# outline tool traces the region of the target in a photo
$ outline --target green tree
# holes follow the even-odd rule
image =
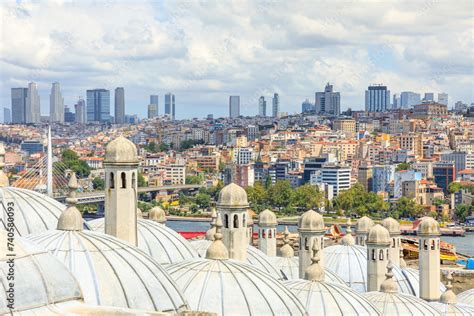
[[[267,175],[265,179],[265,189],[268,190],[272,185],[272,180],[270,176],[271,175]]]
[[[147,185],[147,183],[143,175],[143,173],[139,172],[138,175],[137,179],[138,179],[137,183],[138,187],[146,187]]]
[[[272,186],[268,190],[268,201],[270,205],[279,208],[285,208],[290,206],[291,204],[293,194],[293,190],[291,186],[290,182],[285,180],[286,181],[278,181]]]
[[[397,165],[395,170],[397,171],[408,170],[409,170],[411,166],[410,164],[406,162],[403,162]]]
[[[103,178],[99,177],[95,177],[92,182],[92,183],[94,190],[104,190],[105,188],[105,182]]]
[[[200,173],[199,175],[191,176],[186,176],[185,183],[188,184],[201,184],[204,180],[203,176]]]
[[[292,197],[292,205],[298,208],[307,210],[312,209],[318,210],[324,203],[324,199],[323,194],[319,191],[318,187],[309,184],[305,184],[296,188]]]
[[[448,186],[448,192],[452,194],[457,192],[461,190],[462,188],[462,184],[458,182],[451,182]]]
[[[205,193],[198,193],[195,197],[195,201],[198,206],[202,209],[208,208],[210,205],[211,200],[211,196]]]
[[[472,210],[472,206],[471,206],[464,204],[458,204],[455,208],[455,209],[454,213],[457,219],[461,222],[465,222],[467,216],[469,216]]]
[[[398,199],[398,200],[394,205],[390,211],[392,217],[396,218],[407,217],[411,217],[413,218],[421,216],[423,212],[423,207],[415,202],[415,201],[406,197],[402,197]]]
[[[66,167],[67,169],[71,169],[75,172],[77,176],[81,178],[89,176],[91,169],[88,164],[84,161],[83,160],[79,160],[79,156],[72,150],[68,149],[62,152],[62,161]]]
[[[171,146],[167,144],[163,143],[162,142],[159,146],[159,150],[160,152],[164,152],[169,150]]]
[[[248,200],[250,204],[250,205],[254,211],[259,212],[263,211],[264,209],[268,207],[267,200],[267,192],[264,186],[259,182],[255,182],[254,186],[250,186],[246,188],[246,191],[248,196]]]

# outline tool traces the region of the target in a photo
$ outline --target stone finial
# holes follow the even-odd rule
[[[319,251],[318,247],[316,243],[314,243],[312,249],[313,253],[313,257],[311,259],[312,264],[306,269],[305,274],[305,279],[311,281],[322,282],[325,278],[325,274],[324,270],[319,263],[320,259]]]
[[[293,247],[289,244],[290,240],[289,239],[289,231],[287,226],[285,226],[283,242],[284,242],[284,244],[280,249],[280,256],[286,258],[292,258],[294,255],[294,251]]]
[[[210,246],[208,248],[206,252],[206,259],[223,260],[228,259],[229,257],[228,251],[222,240],[223,236],[221,232],[222,225],[222,221],[220,216],[218,216],[216,222],[216,232],[214,236],[214,240]]]
[[[9,185],[9,181],[8,176],[4,173],[3,169],[5,165],[5,151],[3,143],[0,143],[0,187],[8,187]]]
[[[205,235],[205,239],[208,240],[212,241],[214,240],[214,236],[216,232],[216,221],[218,216],[215,208],[213,208],[211,214],[211,226],[209,230],[208,229]]]
[[[342,245],[350,246],[355,244],[355,240],[352,235],[351,223],[351,219],[349,218],[348,217],[347,224],[346,233],[344,237],[341,240]]]
[[[407,268],[407,265],[404,259],[404,255],[403,250],[404,249],[400,248],[400,254],[399,265],[401,269],[403,269]]]
[[[149,219],[159,223],[165,223],[167,219],[166,218],[166,214],[164,210],[160,207],[159,206],[155,206],[149,211],[149,215],[148,217]]]
[[[447,278],[446,291],[442,294],[440,298],[440,302],[446,304],[455,304],[457,303],[457,299],[456,294],[452,291],[452,287],[453,275],[451,271],[449,271],[447,275]]]
[[[320,214],[313,210],[308,210],[300,216],[298,223],[298,227],[299,231],[305,231],[312,232],[310,231],[319,232],[323,232],[325,231],[324,220],[322,216]]]
[[[386,279],[383,281],[380,287],[380,291],[386,293],[397,293],[398,289],[397,285],[393,279],[394,275],[392,271],[394,267],[390,260],[387,266],[387,268]]]
[[[388,246],[391,243],[389,231],[386,228],[379,224],[377,224],[371,228],[369,232],[367,240],[367,244],[386,245]]]
[[[76,205],[77,203],[76,193],[79,186],[75,172],[71,172],[68,183],[69,193],[67,198],[66,199],[66,203],[69,205]]]

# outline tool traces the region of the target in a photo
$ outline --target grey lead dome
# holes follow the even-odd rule
[[[115,163],[135,163],[138,161],[137,150],[136,146],[129,140],[123,136],[119,136],[108,144],[106,148],[105,158],[104,162],[106,163],[110,162]]]

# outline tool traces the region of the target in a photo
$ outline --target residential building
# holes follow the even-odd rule
[[[394,179],[395,167],[394,165],[377,165],[373,166],[372,173],[372,191],[377,193],[381,192],[389,194],[391,193]]]
[[[165,115],[169,116],[172,119],[170,120],[175,120],[175,95],[171,93],[167,93],[165,96]]]
[[[368,112],[385,112],[389,108],[390,102],[390,90],[388,90],[386,86],[380,85],[370,85],[365,93],[365,110]]]
[[[53,122],[63,123],[64,121],[65,116],[64,103],[64,99],[62,95],[60,85],[58,82],[54,82],[52,85],[50,97],[50,121]]]
[[[401,149],[405,149],[412,152],[418,157],[421,158],[423,157],[423,137],[421,133],[411,133],[407,134],[403,134],[399,136],[400,147]]]
[[[413,116],[414,118],[423,119],[431,119],[431,118],[444,116],[448,114],[446,105],[432,102],[429,102],[420,104],[414,106]]]
[[[95,169],[102,169],[103,167],[103,162],[104,158],[100,157],[81,157],[80,160],[85,161],[90,168]]]
[[[240,116],[240,96],[230,96],[229,99],[229,117],[232,118],[236,118]]]
[[[11,88],[11,105],[12,119],[12,123],[17,124],[22,124],[26,122],[26,101],[28,93],[28,88]]]
[[[333,86],[328,83],[325,87],[324,92],[315,92],[315,109],[317,114],[333,115],[338,116],[340,113],[340,92],[333,92]]]
[[[419,181],[417,180],[412,180],[403,182],[402,187],[402,196],[407,198],[414,199],[416,203],[423,206],[428,209],[433,209],[436,200],[440,199],[444,199],[444,195],[443,190],[435,185],[432,181],[424,180]]]
[[[266,117],[266,111],[267,107],[265,98],[263,97],[265,96],[261,96],[259,99],[258,111],[258,115],[262,117]]]
[[[110,91],[105,89],[95,89],[86,91],[87,97],[87,105],[86,109],[87,113],[87,122],[93,122],[106,123],[110,122]]]
[[[116,124],[124,124],[125,122],[125,103],[124,88],[122,87],[117,87],[115,90],[115,104],[114,102],[115,115],[114,119]]]
[[[403,183],[407,181],[418,181],[422,180],[422,177],[421,172],[419,172],[412,170],[402,170],[400,171],[396,171],[394,175],[394,189],[393,196],[394,198],[398,198],[402,197],[403,193]]]
[[[341,131],[348,134],[355,134],[356,132],[356,121],[353,119],[335,119],[333,123],[333,129],[337,131]]]
[[[372,189],[372,176],[373,178],[372,170],[372,166],[366,163],[362,163],[359,167],[357,171],[358,172],[357,177],[358,182],[362,185],[367,192],[371,191]]]
[[[250,148],[244,147],[240,147],[242,148],[236,148],[234,157],[235,159],[235,163],[239,165],[249,164],[253,159],[253,150]]]
[[[303,174],[303,183],[306,183],[310,181],[311,177],[311,175],[315,173],[321,169],[325,163],[332,163],[337,162],[336,157],[334,154],[330,153],[326,153],[316,157],[307,157],[304,159]]]
[[[38,92],[36,83],[30,82],[28,85],[28,90],[26,99],[25,118],[25,123],[41,123],[40,102],[40,98]]]
[[[454,163],[457,174],[461,171],[468,169],[474,169],[474,153],[470,153],[463,151],[446,151],[441,153],[440,157],[440,161],[443,162],[449,162]]]
[[[86,104],[84,100],[85,99],[79,98],[77,102],[74,107],[75,107],[75,122],[79,124],[84,124],[87,122],[86,109]]]
[[[351,168],[348,166],[335,163],[325,163],[320,170],[316,173],[312,175],[311,183],[321,183],[326,184],[332,186],[333,191],[331,196],[337,196],[341,192],[347,190],[351,187]],[[313,179],[316,178],[316,180]]]
[[[274,93],[274,95],[272,101],[272,116],[274,117],[278,117],[278,113],[280,112],[280,101],[278,93]]]
[[[234,175],[233,179],[236,184],[240,186],[245,188],[254,185],[254,178],[255,180],[253,164],[249,164],[235,165],[234,168]]]

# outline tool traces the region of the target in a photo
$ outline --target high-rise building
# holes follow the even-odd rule
[[[266,117],[266,110],[267,106],[266,105],[266,101],[263,95],[259,99],[259,116],[264,117]]]
[[[11,114],[11,110],[9,108],[5,107],[4,108],[4,124],[10,124],[12,121]]]
[[[125,105],[124,88],[122,87],[117,87],[115,90],[115,101],[114,105],[115,113],[115,123],[118,124],[124,124],[125,122]]]
[[[436,162],[433,166],[433,173],[434,181],[439,188],[442,188],[444,193],[447,194],[449,185],[452,182],[456,179],[456,168],[454,162],[446,161]]]
[[[92,90],[87,90],[87,122],[98,122],[103,123],[110,122],[110,91],[105,89],[96,89]]]
[[[314,105],[308,100],[310,99],[306,99],[302,104],[302,113],[305,113],[314,111]]]
[[[240,116],[240,96],[230,96],[229,99],[229,117],[232,118],[236,118]]]
[[[12,123],[17,124],[21,124],[26,122],[26,100],[28,92],[28,88],[11,88],[11,105],[12,119]]]
[[[26,100],[25,121],[27,123],[40,123],[41,119],[40,106],[40,98],[38,92],[36,83],[32,82],[31,81],[28,85],[28,91]]]
[[[403,109],[407,109],[413,107],[413,106],[421,103],[420,96],[420,94],[414,92],[406,91],[401,93],[400,98],[400,104],[399,108]]]
[[[165,114],[169,116],[172,120],[175,120],[175,95],[170,93],[167,93],[165,96]]]
[[[423,102],[432,102],[436,101],[434,99],[434,93],[430,92],[424,94]]]
[[[75,122],[75,113],[72,112],[68,106],[65,106],[64,109],[64,122],[71,123]]]
[[[438,103],[443,104],[447,106],[448,104],[448,94],[446,93],[438,93]]]
[[[391,193],[391,184],[394,181],[395,167],[394,165],[377,165],[372,167],[372,191],[377,193],[380,192]]]
[[[156,105],[157,112],[156,115],[157,117],[159,113],[159,96],[157,95],[150,95],[150,103],[148,104],[152,104]]]
[[[277,117],[279,112],[280,112],[280,101],[278,93],[274,93],[274,95],[272,101],[272,115],[273,117]]]
[[[81,96],[75,105],[75,122],[80,124],[84,124],[87,122],[86,111],[86,107],[84,99],[82,99]]]
[[[328,83],[325,87],[324,92],[316,92],[315,97],[315,107],[316,113],[321,114],[336,115],[336,116],[340,114],[340,92],[333,92],[333,86]]]
[[[147,117],[150,119],[158,116],[158,105],[152,103],[148,105]]]
[[[64,121],[64,99],[62,95],[60,85],[58,82],[53,82],[52,85],[50,97],[50,122],[56,122],[63,123]]]
[[[400,95],[398,94],[393,94],[393,98],[392,109],[396,109],[400,108]]]
[[[389,108],[390,100],[390,92],[386,86],[380,85],[371,85],[365,92],[365,108],[367,112],[385,112]]]

